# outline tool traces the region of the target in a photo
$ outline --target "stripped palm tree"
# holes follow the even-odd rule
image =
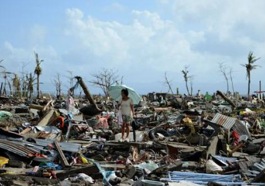
[[[12,83],[15,90],[15,94],[16,96],[20,96],[21,95],[20,92],[20,83],[21,85],[20,80],[17,74],[14,74],[14,78],[12,79]]]
[[[249,99],[250,93],[251,77],[251,71],[257,68],[258,66],[259,65],[254,65],[255,62],[261,58],[256,58],[253,53],[253,52],[250,51],[248,55],[248,63],[246,64],[242,64],[242,67],[243,65],[246,69],[247,76],[248,82],[248,90],[247,95]]]
[[[40,79],[39,79],[42,72],[42,70],[40,66],[40,65],[43,61],[44,60],[39,60],[38,54],[35,52],[36,64],[36,66],[34,72],[37,76],[37,98],[40,98]]]
[[[27,87],[27,97],[30,98],[31,98],[34,90],[34,83],[35,79],[32,74],[31,72],[30,74],[28,74],[26,75]]]
[[[188,85],[188,81],[190,77],[188,76],[189,70],[188,72],[188,68],[189,67],[185,66],[185,69],[181,71],[183,74],[184,80],[186,85],[186,89],[189,96],[190,94],[190,93]]]

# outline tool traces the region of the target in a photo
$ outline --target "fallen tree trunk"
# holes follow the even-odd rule
[[[231,105],[233,111],[236,107],[235,103],[233,103],[229,98],[224,95],[221,91],[217,90],[216,94],[219,95],[226,101]]]

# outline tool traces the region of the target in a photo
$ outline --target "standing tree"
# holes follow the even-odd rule
[[[248,88],[247,95],[249,99],[250,93],[251,77],[251,71],[257,68],[258,66],[259,65],[254,65],[255,62],[261,58],[256,58],[253,53],[253,52],[250,51],[248,55],[248,63],[246,64],[242,64],[242,67],[243,65],[246,69],[247,76],[248,82]]]
[[[227,74],[227,68],[223,63],[219,63],[219,69],[220,71],[223,75],[225,79],[226,83],[227,90],[226,91],[228,94],[229,90],[229,82]]]
[[[118,83],[118,78],[117,72],[115,72],[112,70],[107,69],[103,69],[102,71],[97,74],[96,74],[91,75],[96,79],[92,81],[89,82],[96,86],[102,89],[103,92],[105,96],[109,96],[108,91],[110,86],[116,83]],[[121,80],[122,82],[122,79]]]
[[[232,74],[233,71],[231,67],[229,73],[231,84],[233,95],[235,94],[234,86]]]
[[[27,73],[25,71],[25,67],[30,64],[30,62],[26,63],[23,62],[22,66],[21,77],[20,81],[21,83],[21,96],[23,97],[27,97],[27,86],[26,75]]]
[[[184,80],[186,85],[186,89],[189,96],[190,95],[189,86],[188,88],[188,83],[190,76],[188,76],[189,71],[188,70],[188,66],[185,66],[185,69],[181,71],[183,74]]]
[[[171,92],[171,94],[174,94],[170,83],[172,83],[168,80],[167,75],[165,71],[165,83],[168,87],[169,90],[167,90]]]
[[[55,80],[54,81],[56,88],[56,95],[59,99],[62,95],[61,96],[62,89],[62,82],[60,76],[60,74],[58,73]]]
[[[189,77],[190,83],[190,94],[192,97],[193,93],[193,76],[191,76]]]
[[[35,79],[32,74],[31,72],[28,76],[28,74],[26,75],[27,87],[27,97],[30,98],[31,98],[34,90],[34,83]]]
[[[2,81],[0,89],[0,93],[2,96],[3,83]],[[0,66],[1,69],[2,67],[5,72],[5,67],[1,65]],[[5,60],[3,58],[1,61],[0,59],[0,63],[1,63]],[[2,71],[1,73],[3,73]]]
[[[21,95],[20,90],[20,83],[21,85],[20,80],[17,74],[14,74],[14,78],[12,79],[12,83],[15,91],[14,95],[15,93],[15,96],[20,96]]]
[[[12,87],[9,79],[11,74],[13,74],[12,72],[8,72],[5,70],[0,73],[4,75],[3,76],[4,81],[5,82],[1,83],[1,94],[6,96],[7,94],[7,89],[8,91],[9,89],[9,94],[12,95]],[[8,85],[8,89],[7,88]]]
[[[36,64],[36,66],[34,72],[37,76],[37,98],[40,98],[40,79],[39,79],[42,72],[42,70],[40,66],[40,65],[43,61],[44,60],[39,60],[38,54],[35,52]]]

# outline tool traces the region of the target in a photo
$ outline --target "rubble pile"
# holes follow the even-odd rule
[[[179,95],[170,95],[164,94],[156,99],[145,99],[135,106],[136,114],[132,123],[128,142],[119,142],[121,136],[119,119],[115,101],[102,99],[95,101],[83,84],[88,101],[80,100],[70,100],[46,98],[31,103],[21,101],[14,104],[6,101],[1,105],[0,116],[0,175],[0,185],[108,185],[163,186],[192,185],[265,185],[265,135],[264,131],[265,123],[265,109],[261,100],[247,100],[229,95],[225,95],[219,91],[213,96],[205,96],[183,97]]]

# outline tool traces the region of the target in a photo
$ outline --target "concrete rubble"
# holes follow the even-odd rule
[[[120,128],[117,116],[117,110],[111,99],[107,101],[103,98],[96,98],[91,95],[81,79],[76,77],[85,92],[86,98],[72,100],[57,98],[44,98],[28,102],[22,100],[4,99],[1,106],[0,117],[0,174],[0,185],[7,185],[108,185],[160,186],[167,185],[171,186],[184,185],[190,186],[197,185],[219,186],[224,185],[265,185],[265,135],[264,131],[265,123],[265,108],[261,101],[254,98],[250,101],[243,98],[225,94],[219,91],[213,96],[204,96],[184,97],[180,95],[158,94],[156,99],[151,94],[144,97],[145,99],[135,106],[136,114],[131,130],[129,142],[118,142],[121,137]]]

